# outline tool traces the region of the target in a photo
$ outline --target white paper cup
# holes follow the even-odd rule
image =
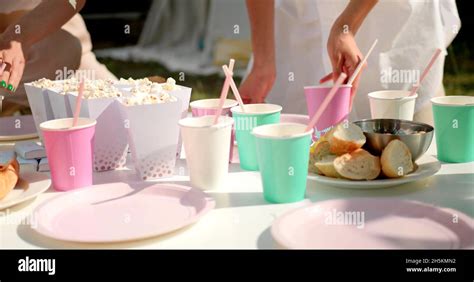
[[[186,118],[179,121],[185,149],[187,164],[190,176],[190,181],[192,185],[203,190],[214,190],[221,186],[228,174],[229,152],[229,144],[231,137],[232,126],[234,122],[232,118],[224,116],[220,117],[217,125],[213,125],[214,116],[203,116],[201,117]]]
[[[372,92],[368,94],[372,119],[390,119],[413,120],[416,99],[419,95],[415,93],[413,96],[408,96],[411,91],[397,90],[387,90],[381,91]]]

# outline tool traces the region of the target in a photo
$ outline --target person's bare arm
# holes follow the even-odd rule
[[[264,102],[266,96],[273,86],[276,74],[275,65],[275,52],[274,19],[274,0],[246,0],[251,28],[252,47],[254,58],[254,63],[251,71],[248,77],[242,84],[240,88],[241,95],[246,98],[249,98],[251,103],[260,103]]]
[[[333,69],[333,78],[334,80],[338,78],[341,72],[345,72],[349,77],[352,75],[363,56],[358,48],[354,38],[361,25],[374,6],[377,4],[378,0],[351,0],[345,9],[335,21],[332,27],[328,41],[327,46]],[[359,84],[360,72],[353,84],[352,95],[355,95]]]
[[[31,11],[23,16],[19,21],[9,26],[0,36],[0,64],[5,63],[3,72],[0,75],[0,86],[12,92],[16,89],[22,77],[26,59],[25,57],[26,51],[30,46],[39,41],[48,35],[58,30],[77,13],[81,10],[87,0],[76,0],[77,4],[75,9],[67,0],[43,0],[40,4]]]

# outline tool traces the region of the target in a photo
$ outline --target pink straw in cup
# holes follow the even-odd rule
[[[413,86],[408,96],[411,96],[415,94],[421,85],[422,82],[426,77],[428,73],[432,67],[436,60],[440,54],[441,53],[441,49],[437,48],[431,59],[429,63],[424,70],[422,74],[418,83]]]
[[[91,186],[93,183],[93,149],[96,120],[84,118],[79,118],[80,106],[77,106],[74,118],[59,119],[47,121],[40,124],[40,127],[43,133],[45,146],[51,173],[52,182],[55,189],[61,191],[66,191],[82,187]],[[79,105],[83,95],[83,81],[79,89],[78,100],[76,105]]]
[[[311,119],[305,130],[305,132],[311,131],[319,120],[321,116],[325,111],[329,104],[336,94],[343,82],[347,77],[346,73],[341,73],[339,77],[336,81],[334,85],[329,92],[329,93],[323,101],[318,109],[314,115]]]

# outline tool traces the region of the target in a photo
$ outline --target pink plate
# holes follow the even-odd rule
[[[296,209],[283,215],[276,220],[272,227],[272,236],[280,247],[294,249],[449,249],[474,248],[474,220],[468,216],[456,210],[441,208],[419,202],[393,199],[380,199],[354,198],[356,199],[334,200],[325,201]]]
[[[126,241],[142,239],[161,235],[184,227],[195,222],[215,206],[214,200],[201,191],[190,187],[172,184],[157,184],[143,188],[133,188],[124,183],[110,183],[112,184],[97,185],[65,193],[42,204],[34,212],[38,220],[36,231],[45,236],[64,241],[85,242],[93,243]]]
[[[298,123],[306,125],[309,123],[309,116],[305,115],[293,114],[281,114],[280,121],[282,123]]]
[[[20,116],[4,117],[0,118],[0,141],[15,141],[19,140],[30,139],[38,137],[38,136],[33,118],[30,114],[26,116]]]

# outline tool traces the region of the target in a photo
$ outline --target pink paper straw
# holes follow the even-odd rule
[[[84,92],[84,80],[81,80],[79,86],[78,91],[78,95],[76,99],[76,105],[73,118],[73,127],[77,126],[78,119],[80,114],[81,104]]]
[[[326,97],[309,123],[305,130],[307,132],[314,128],[320,117],[324,112],[331,101],[334,97],[337,92],[337,91],[343,82],[347,77],[346,73],[341,73],[340,75]]]
[[[436,60],[440,54],[441,53],[441,49],[437,48],[431,59],[429,63],[424,70],[422,74],[418,83],[413,86],[409,95],[410,96],[414,95],[419,88],[422,82],[425,78],[432,67]]]
[[[224,84],[221,92],[219,104],[214,120],[214,124],[217,124],[218,122],[219,117],[221,116],[223,107],[228,94],[230,85],[230,81],[229,77],[226,76]],[[228,69],[229,67],[230,72],[232,72],[234,67],[235,61],[234,59],[230,59],[229,65]]]
[[[2,75],[6,67],[6,63],[1,63],[0,66],[0,75]]]
[[[368,51],[366,55],[360,63],[359,63],[351,77],[349,79],[347,84],[349,85],[353,85],[352,84],[358,75],[364,65],[367,61],[368,58],[372,52],[378,42],[378,39],[376,39],[371,46]]]
[[[229,78],[230,82],[230,86],[233,92],[241,107],[243,113],[244,112],[245,112],[244,104],[241,97],[237,87],[232,77],[233,74],[226,65],[222,65],[224,66],[222,67],[227,78]]]

